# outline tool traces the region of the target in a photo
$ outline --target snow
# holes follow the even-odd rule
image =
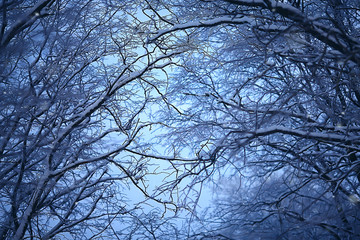
[[[182,24],[177,24],[175,25],[171,28],[158,31],[153,37],[149,39],[149,43],[154,41],[158,38],[162,36],[179,30],[183,30],[192,28],[205,27],[209,27],[227,23],[230,24],[237,24],[252,23],[253,19],[249,17],[241,17],[225,16],[221,16],[223,17],[218,17],[213,19],[207,20],[197,20]]]
[[[256,131],[252,132],[252,134],[256,136],[267,135],[274,133],[280,133],[298,136],[301,137],[326,141],[333,141],[338,142],[351,141],[353,142],[359,140],[359,136],[347,136],[343,134],[329,133],[317,132],[313,132],[293,129],[282,126],[271,126],[271,127],[260,129]]]
[[[27,27],[31,25],[36,19],[40,17],[40,12],[44,13],[43,9],[52,4],[53,4],[54,0],[41,0],[43,1],[38,1],[35,5],[24,14],[20,17],[17,20],[14,24],[12,24],[6,32],[1,40],[0,46],[5,46],[11,39],[17,33]]]

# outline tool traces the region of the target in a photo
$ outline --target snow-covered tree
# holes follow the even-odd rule
[[[141,15],[136,1],[73,1],[39,0],[35,1],[5,0],[0,3],[1,20],[0,41],[0,226],[0,239],[111,239],[130,233],[126,227],[138,214],[139,205],[127,203],[137,200],[125,195],[130,189],[140,189],[145,196],[150,197],[146,187],[145,176],[152,173],[147,167],[145,158],[129,156],[128,151],[135,149],[141,153],[149,147],[142,144],[140,137],[152,125],[148,118],[139,116],[154,104],[153,88],[161,86],[162,80],[148,79],[151,74],[171,63],[170,57],[180,52],[172,51],[162,52],[146,46],[146,38],[139,33],[137,26]],[[162,199],[152,198],[155,202],[163,203]]]
[[[176,127],[167,138],[172,140],[174,149],[189,149],[199,157],[199,166],[190,170],[199,177],[229,175],[241,179],[238,186],[241,191],[220,203],[228,206],[216,208],[222,221],[218,227],[233,229],[235,234],[223,235],[236,239],[251,233],[250,237],[288,239],[302,231],[306,231],[303,236],[318,239],[358,237],[360,197],[359,192],[360,181],[359,140],[360,85],[358,80],[360,72],[360,49],[359,32],[360,28],[359,1],[346,0],[316,1],[286,1],[264,0],[184,1],[162,1],[158,9],[172,9],[164,19],[166,27],[153,33],[150,42],[162,48],[173,48],[177,45],[187,44],[191,50],[182,55],[181,68],[173,77],[167,98],[180,106],[181,114],[164,109],[162,118],[167,117],[167,125]],[[203,236],[209,237],[209,232],[205,231]]]
[[[359,144],[360,76],[359,2],[354,0],[277,1],[273,0],[160,0],[126,1],[92,0],[83,1],[37,0],[4,0],[0,5],[0,239],[115,239],[169,239],[257,239],[269,238],[288,239],[296,237],[319,239],[342,239],[359,237],[360,177]],[[214,210],[202,218],[197,218],[197,207],[203,184],[211,179],[219,194]],[[176,221],[180,209],[189,209],[190,216],[182,225]],[[134,188],[142,195],[137,200]]]

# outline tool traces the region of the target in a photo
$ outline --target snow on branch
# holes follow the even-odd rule
[[[300,25],[301,28],[313,36],[327,45],[347,56],[354,62],[360,65],[360,53],[358,52],[353,53],[353,49],[360,49],[360,42],[356,39],[353,38],[342,31],[333,26],[328,26],[321,23],[316,18],[308,17],[297,8],[292,6],[292,5],[273,0],[224,0],[227,2],[232,4],[245,6],[256,7],[264,9],[267,9],[276,14],[279,14],[284,17],[291,20]]]
[[[33,7],[24,14],[19,17],[9,28],[0,39],[0,48],[4,47],[10,42],[13,37],[24,29],[30,26],[39,18],[44,16],[44,10],[52,5],[55,1],[56,0],[42,0],[38,2],[37,2]]]
[[[252,136],[255,137],[268,135],[276,133],[280,133],[290,135],[301,137],[305,138],[318,140],[323,141],[340,142],[352,142],[352,143],[356,142],[360,140],[360,136],[347,136],[343,134],[330,133],[314,132],[307,131],[301,130],[297,130],[281,126],[271,126],[271,127],[260,129],[253,132],[251,132]]]
[[[217,26],[223,24],[239,24],[250,23],[254,20],[252,18],[246,17],[245,17],[223,16],[221,17],[220,17],[208,20],[197,20],[182,24],[177,24],[175,25],[171,28],[158,31],[153,37],[149,39],[149,43],[153,42],[154,41],[160,37],[175,31],[184,30],[192,28],[209,27]]]

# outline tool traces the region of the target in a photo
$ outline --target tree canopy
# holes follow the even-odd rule
[[[359,145],[360,139],[360,39],[359,0],[278,1],[272,0],[161,0],[125,1],[92,0],[82,1],[38,0],[6,0],[1,2],[0,62],[0,239],[289,239],[298,238],[321,239],[359,239],[360,175]],[[215,200],[204,213],[197,208],[205,186],[214,186]]]

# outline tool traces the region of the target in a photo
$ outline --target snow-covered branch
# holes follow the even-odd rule
[[[181,30],[191,29],[193,28],[212,27],[224,24],[241,24],[250,23],[254,20],[249,17],[243,17],[225,16],[221,16],[223,17],[218,17],[213,19],[207,20],[197,20],[182,24],[176,24],[171,28],[158,31],[156,34],[149,39],[149,43],[153,42],[157,39],[167,34]]]
[[[3,49],[11,40],[14,36],[25,29],[29,27],[38,19],[47,15],[48,8],[52,6],[55,1],[56,0],[39,0],[33,7],[28,10],[22,15],[17,18],[14,23],[7,28],[3,35],[0,35],[0,49]]]

